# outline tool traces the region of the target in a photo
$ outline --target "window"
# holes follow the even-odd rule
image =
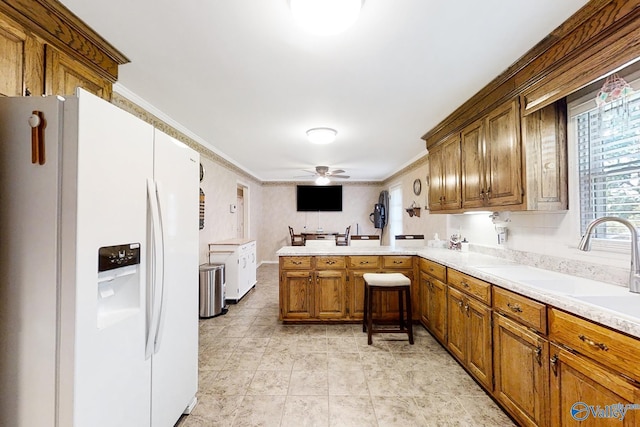
[[[390,244],[391,245],[395,244],[394,236],[398,234],[402,234],[403,225],[402,220],[402,185],[394,185],[389,188],[389,225],[388,223]]]
[[[640,227],[640,92],[636,92],[623,100],[617,100],[600,107],[595,107],[595,102],[591,101],[593,108],[575,115],[578,156],[580,211],[580,227],[583,235],[587,226],[592,220],[605,216],[614,216],[629,219],[636,227]],[[629,230],[621,224],[609,222],[596,227],[593,237],[609,241],[630,240]]]

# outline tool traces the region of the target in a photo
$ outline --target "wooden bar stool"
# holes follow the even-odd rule
[[[411,282],[409,278],[400,273],[364,273],[363,278],[365,283],[364,296],[363,332],[368,332],[368,344],[372,345],[372,333],[407,333],[408,335],[410,344],[414,344],[412,324],[411,298],[410,294]],[[397,291],[399,303],[399,325],[398,329],[374,329],[373,324],[373,295],[374,291]],[[403,295],[406,303],[406,311],[407,319],[404,318]]]

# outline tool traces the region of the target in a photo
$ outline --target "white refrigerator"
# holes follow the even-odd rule
[[[92,94],[79,90],[75,97],[0,98],[0,346],[0,426],[114,427],[171,426],[196,403],[198,351],[198,208],[199,154],[148,124]]]

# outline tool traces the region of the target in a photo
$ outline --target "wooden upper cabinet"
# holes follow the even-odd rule
[[[517,205],[522,203],[522,167],[520,129],[518,102],[512,101],[498,108],[482,119],[475,122],[464,129],[461,134],[462,182],[462,208],[472,208],[494,206]]]
[[[112,92],[112,84],[117,81],[119,65],[129,62],[127,58],[96,33],[57,0],[39,0],[30,2],[14,1],[0,1],[0,72],[2,76],[0,80],[0,96],[13,96],[68,95],[73,94],[78,86],[110,101]]]
[[[50,46],[46,46],[46,62],[45,95],[74,95],[77,87],[83,88],[104,99],[110,100],[112,92],[112,83],[93,73],[89,69],[78,62],[61,53]]]
[[[461,205],[460,192],[460,139],[457,135],[448,139],[442,144],[430,150],[429,155],[429,179],[430,183],[429,192],[429,209],[433,211],[459,209]]]
[[[487,201],[486,206],[518,205],[522,203],[522,167],[519,106],[517,100],[506,104],[490,113],[485,120],[486,131],[485,138],[485,162],[486,168],[485,172]]]
[[[479,120],[470,125],[462,131],[461,138],[461,166],[462,196],[462,208],[468,208],[481,207],[485,204],[486,187],[484,169],[484,131],[483,120]]]
[[[28,94],[39,95],[43,93],[44,71],[43,67],[44,59],[44,48],[42,43],[18,25],[0,14],[0,76],[0,96],[22,96]]]
[[[522,118],[523,151],[526,162],[526,204],[528,210],[568,210],[567,143],[567,111],[566,100],[564,99],[536,111]]]
[[[519,98],[502,105],[464,128],[456,135],[429,150],[430,177],[431,183],[429,198],[431,211],[458,212],[477,209],[507,210],[564,210],[568,209],[567,188],[567,121],[566,100],[561,100],[521,118]],[[454,185],[446,186],[445,176],[457,177],[456,167],[453,163],[456,155],[447,156],[449,163],[445,163],[445,151],[459,139],[460,143],[459,160],[460,186],[453,191]],[[443,203],[446,199],[456,203]]]

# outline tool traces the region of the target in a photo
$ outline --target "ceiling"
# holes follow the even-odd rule
[[[585,4],[587,0],[438,0],[365,0],[358,22],[343,34],[322,37],[308,34],[293,22],[287,0],[65,0],[61,2],[130,59],[131,63],[121,66],[119,81],[113,88],[262,181],[298,181],[304,170],[321,164],[346,170],[352,181],[382,181],[424,155],[427,149],[421,137]],[[306,142],[306,129],[325,126],[339,130],[334,144],[318,146]]]

